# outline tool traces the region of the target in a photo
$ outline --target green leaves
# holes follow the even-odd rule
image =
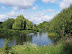
[[[3,28],[6,29],[12,29],[12,26],[15,21],[13,18],[8,18],[8,20],[4,21],[3,24]]]
[[[17,16],[17,18],[16,18],[12,28],[15,29],[25,29],[23,30],[27,29],[31,29],[32,25],[32,22],[24,18],[23,15],[19,15],[21,16]]]
[[[17,18],[16,18],[14,23],[12,27],[14,29],[23,29],[24,28],[24,24],[25,18],[24,19],[23,15],[19,15],[21,16],[17,16]]]
[[[49,24],[49,22],[42,22],[44,23],[40,23],[38,26],[39,29],[43,29],[48,30]]]
[[[71,23],[72,23],[71,19],[72,11],[72,7],[71,9],[72,6],[68,7],[70,8],[65,9],[62,11],[56,16],[54,18],[51,22],[50,20],[50,24],[49,31],[57,33],[61,35],[61,31],[64,30],[64,35],[66,33],[70,33],[71,31],[71,27],[72,27]]]

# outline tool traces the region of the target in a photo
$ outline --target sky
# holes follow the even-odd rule
[[[64,9],[69,7],[70,5],[71,3],[72,5],[72,0],[0,0],[0,22],[2,22],[8,19],[9,18],[14,18],[15,19],[18,15],[22,15],[27,19],[31,21],[36,24],[42,23],[44,21],[49,21],[53,19],[58,13]]]

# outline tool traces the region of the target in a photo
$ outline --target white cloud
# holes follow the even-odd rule
[[[42,0],[42,2],[47,3],[51,2],[49,3],[55,3],[57,1],[55,0]]]
[[[52,13],[52,15],[47,15],[43,12],[39,12],[37,13],[32,13],[32,17],[31,15],[29,19],[28,17],[29,20],[36,24],[37,24],[41,23],[45,21],[49,21],[54,18],[54,16],[58,13]]]
[[[15,17],[20,14],[17,12],[11,11],[11,12],[4,14],[10,17]]]
[[[0,15],[0,21],[3,21],[8,19],[9,18],[16,18],[16,16],[21,15],[19,14],[24,15],[25,18],[31,21],[36,24],[42,23],[44,21],[49,21],[57,14],[55,13],[50,14],[52,15],[48,15],[44,14],[47,13],[43,11],[35,12],[31,12],[28,10],[23,10],[20,12],[13,11],[3,14],[4,15]],[[48,10],[47,9],[47,11],[48,11]],[[50,11],[50,10],[49,9],[49,11]],[[26,11],[26,12],[25,13],[25,11]]]
[[[31,8],[33,4],[36,0],[13,0],[15,1],[11,0],[0,0],[0,3],[11,7],[12,5],[12,7],[17,7],[18,9],[22,9]],[[17,8],[13,8],[15,9]]]
[[[67,8],[71,5],[69,4],[72,4],[72,0],[62,0],[62,2],[60,2],[60,8],[62,9]]]
[[[0,14],[0,21],[3,21],[8,19],[9,18],[14,18],[20,14],[17,12],[11,11],[13,12],[9,12],[4,14]]]
[[[13,10],[18,10],[18,7],[12,7]]]
[[[52,14],[51,16],[45,15],[44,17],[43,15],[43,20],[45,21],[49,21],[53,18]]]
[[[50,9],[46,10],[42,10],[45,12],[47,12],[51,13],[55,11],[56,10]]]
[[[33,16],[29,18],[29,20],[36,24],[43,23],[41,22],[47,21],[51,21],[49,20],[53,19],[54,15],[48,16],[50,15],[46,15],[42,16]]]
[[[25,16],[24,17],[29,20],[36,24],[42,23],[44,21],[49,21],[56,15],[53,14],[49,16],[50,15],[45,15],[45,14],[40,12],[36,13],[32,13],[30,16],[30,13],[21,12],[21,13],[16,12],[12,11],[12,12],[7,13],[3,15],[0,15],[0,21],[3,21],[8,19],[9,18],[17,18],[15,17],[21,14]],[[26,14],[24,14],[24,13],[25,13]]]
[[[54,12],[54,10],[50,9],[48,9],[48,12]]]
[[[39,8],[38,7],[37,4],[36,6],[31,9],[35,10]]]
[[[3,21],[7,19],[6,17],[8,16],[0,14],[0,21]]]
[[[5,10],[7,9],[3,6],[0,7],[4,10]]]

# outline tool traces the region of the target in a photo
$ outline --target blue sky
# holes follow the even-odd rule
[[[0,21],[3,21],[8,19],[9,18],[16,18],[16,16],[20,15],[24,15],[25,18],[33,22],[34,23],[38,24],[43,22],[44,21],[49,21],[55,17],[53,16],[56,16],[61,10],[69,7],[70,5],[71,3],[72,5],[72,0],[13,0],[15,1],[11,0],[0,0]]]

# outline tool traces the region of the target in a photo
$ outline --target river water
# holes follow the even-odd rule
[[[8,45],[11,46],[22,45],[26,42],[29,42],[37,45],[38,46],[46,45],[46,46],[52,43],[54,43],[54,41],[48,37],[48,32],[39,32],[35,33],[30,33],[26,35],[20,35],[22,34],[18,35],[10,36],[0,37],[0,48],[4,46],[6,40],[9,40]]]

